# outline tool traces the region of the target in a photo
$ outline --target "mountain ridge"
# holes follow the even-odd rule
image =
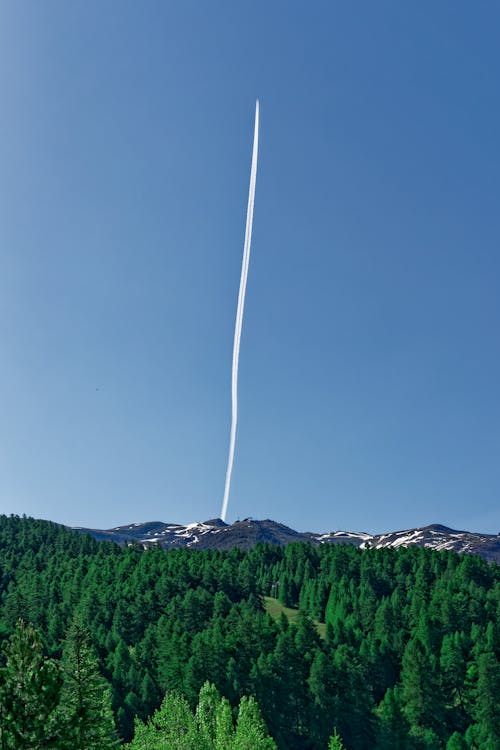
[[[164,549],[184,547],[227,550],[236,547],[247,550],[260,542],[283,545],[293,542],[309,542],[313,544],[352,544],[361,548],[374,548],[408,546],[418,546],[441,550],[452,550],[459,553],[476,554],[491,562],[500,563],[500,535],[487,534],[455,529],[436,523],[426,526],[380,534],[340,530],[323,533],[297,531],[281,523],[268,519],[258,520],[247,518],[228,524],[217,518],[185,525],[154,521],[142,523],[134,523],[102,530],[80,527],[65,527],[80,533],[87,533],[99,540],[114,541],[120,545],[137,543],[145,547],[159,545]]]

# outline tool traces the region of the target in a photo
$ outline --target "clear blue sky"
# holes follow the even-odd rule
[[[0,9],[0,511],[98,527],[150,520],[189,522],[218,516],[223,492],[229,436],[232,339],[243,242],[255,98],[261,102],[261,142],[252,250],[240,362],[240,419],[228,519],[272,517],[302,530],[356,529],[377,532],[434,522],[496,533],[500,528],[500,328],[499,273],[500,81],[499,6],[490,2],[197,2],[3,1]]]

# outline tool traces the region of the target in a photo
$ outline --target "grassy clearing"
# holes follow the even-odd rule
[[[265,596],[263,599],[264,605],[266,610],[274,620],[278,620],[282,613],[285,614],[290,623],[296,622],[299,616],[299,609],[287,607],[283,605],[275,598]],[[326,636],[326,624],[313,621],[320,636],[323,640]]]

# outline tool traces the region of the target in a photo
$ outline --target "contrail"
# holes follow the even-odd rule
[[[232,416],[228,462],[226,475],[224,495],[220,517],[225,522],[228,504],[234,456],[238,407],[238,371],[240,346],[246,287],[250,255],[257,168],[259,125],[259,104],[258,99],[256,103],[254,135],[250,181],[247,211],[245,238],[236,317],[233,349],[232,370]]]

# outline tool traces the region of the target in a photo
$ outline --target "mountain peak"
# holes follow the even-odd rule
[[[182,547],[229,550],[237,547],[246,551],[258,543],[285,545],[292,542],[306,542],[314,545],[325,544],[350,544],[362,548],[421,546],[438,550],[451,550],[461,553],[477,554],[490,561],[500,562],[500,536],[455,530],[440,524],[431,524],[427,526],[375,535],[364,532],[338,530],[325,533],[299,532],[272,519],[256,520],[249,517],[229,524],[217,518],[185,525],[160,522],[135,523],[106,530],[75,528],[79,533],[87,533],[100,540],[110,540],[122,544],[137,543],[145,547],[158,545],[166,549]]]
[[[213,518],[215,519],[210,519],[204,522],[204,524],[208,526],[219,527],[227,527],[225,526],[229,525],[220,518]]]

